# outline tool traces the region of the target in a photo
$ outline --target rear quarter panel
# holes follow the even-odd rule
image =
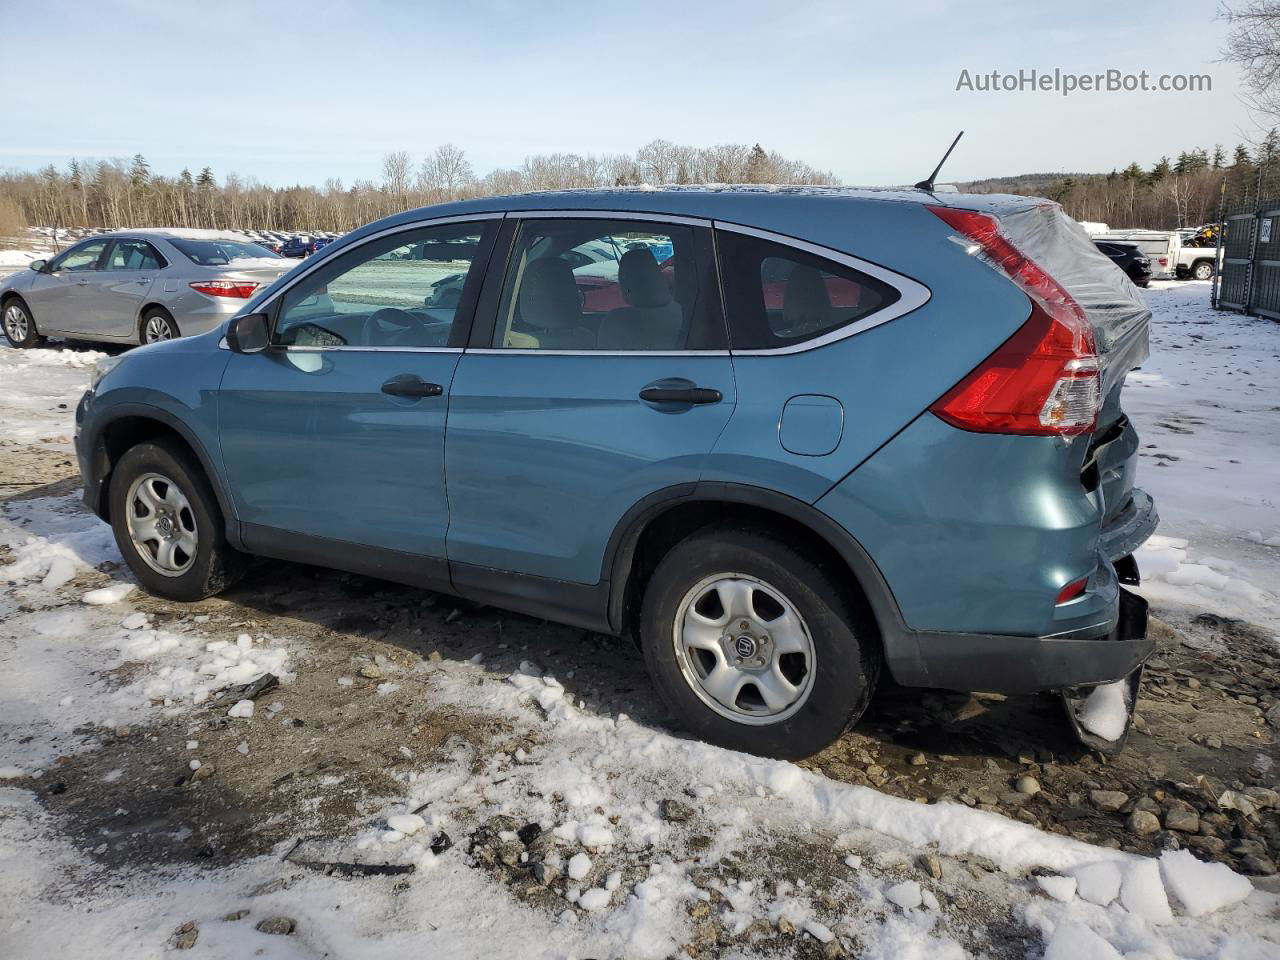
[[[788,207],[753,209],[752,226],[832,248],[905,275],[930,288],[930,300],[913,312],[822,347],[784,355],[755,355],[735,352],[733,362],[739,393],[738,404],[707,465],[703,479],[760,485],[812,503],[894,436],[1003,342],[1029,317],[1030,301],[1005,278],[970,255],[944,223],[919,205],[884,201],[838,201],[794,197]],[[781,445],[779,425],[786,402],[797,394],[835,397],[844,409],[844,428],[836,449],[820,457],[791,453]]]

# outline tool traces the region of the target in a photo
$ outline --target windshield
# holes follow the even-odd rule
[[[193,262],[203,266],[218,266],[227,264],[234,260],[249,259],[282,259],[272,250],[256,243],[228,240],[196,240],[177,238],[171,238],[170,242]]]

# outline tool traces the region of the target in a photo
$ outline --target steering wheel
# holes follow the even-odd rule
[[[367,344],[375,346],[424,345],[428,339],[426,322],[421,318],[403,309],[387,307],[377,310],[366,319],[364,326],[364,340]]]

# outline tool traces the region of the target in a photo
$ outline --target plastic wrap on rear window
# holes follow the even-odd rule
[[[1103,397],[1132,369],[1142,363],[1148,355],[1150,312],[1137,288],[1113,262],[1096,248],[1090,236],[1055,203],[1044,201],[1032,203],[1023,200],[1015,206],[996,207],[991,211],[999,218],[1002,231],[1018,249],[1048,272],[1081,306],[1093,326],[1103,372]]]

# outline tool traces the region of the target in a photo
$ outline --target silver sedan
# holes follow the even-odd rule
[[[129,344],[150,343],[209,331],[236,313],[255,292],[290,270],[296,263],[246,239],[212,231],[147,229],[109,233],[86,238],[50,259],[33,261],[27,270],[0,279],[0,315],[5,336],[13,347],[36,346],[46,337]]]

